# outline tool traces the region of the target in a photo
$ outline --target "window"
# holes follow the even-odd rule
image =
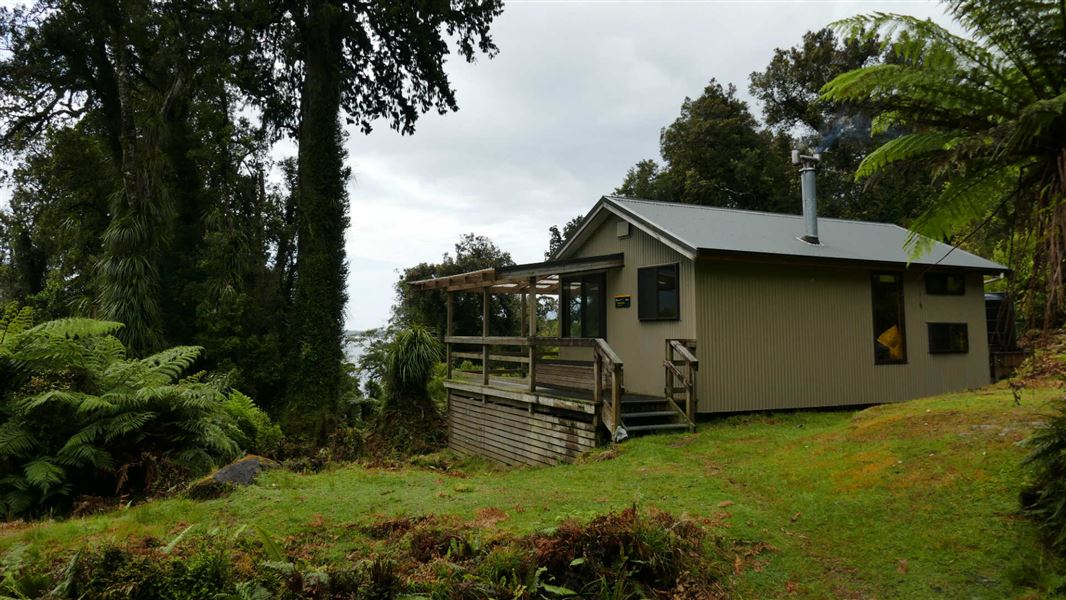
[[[925,280],[926,293],[932,295],[965,295],[965,277],[960,274],[938,273],[926,273]]]
[[[638,269],[638,319],[643,320],[679,320],[679,265],[675,264],[642,268]]]
[[[948,353],[968,353],[968,325],[964,323],[928,323],[929,352],[933,354]]]
[[[604,273],[569,277],[564,277],[562,281],[562,300],[563,306],[562,333],[563,337],[593,337],[606,338],[606,277]]]
[[[875,360],[875,364],[899,364],[906,363],[906,344],[903,305],[903,287],[902,276],[897,273],[873,273],[872,278],[872,296]]]

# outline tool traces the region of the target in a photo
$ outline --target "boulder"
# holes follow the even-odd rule
[[[217,498],[228,494],[239,486],[252,484],[261,472],[270,469],[280,467],[279,463],[270,459],[255,455],[247,455],[198,480],[191,485],[188,491],[188,497],[195,499],[206,499]]]

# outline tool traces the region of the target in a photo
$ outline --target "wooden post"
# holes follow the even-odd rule
[[[600,410],[602,401],[602,365],[600,353],[595,347],[593,350],[593,398],[597,411]]]
[[[613,426],[616,430],[620,424],[621,386],[619,368],[617,364],[612,364],[612,416]],[[615,431],[611,431],[611,434],[613,442]]]
[[[489,290],[487,287],[482,290],[482,314],[483,318],[482,329],[482,373],[483,371],[482,382],[486,387],[489,383],[489,345],[485,338],[489,338],[490,298]]]
[[[665,386],[664,393],[666,398],[673,400],[673,387],[674,389],[673,373],[668,365],[664,365],[665,377]],[[669,338],[665,343],[665,361],[672,364],[673,360],[672,349]]]
[[[446,292],[446,337],[454,336],[453,325],[453,298],[454,292]],[[447,379],[451,379],[453,375],[452,344],[446,341],[446,359]]]
[[[536,388],[536,375],[537,349],[535,343],[537,331],[537,313],[536,280],[535,276],[529,278],[528,327],[528,335],[529,339],[528,352],[528,389],[530,393],[535,392]]]
[[[528,294],[521,294],[520,328],[519,336],[526,337],[528,336],[527,321],[528,316],[527,305],[527,298]]]
[[[688,363],[687,374],[689,380],[689,384],[686,388],[686,397],[687,411],[689,420],[693,425],[695,422],[695,401],[696,379],[694,370],[691,363]]]

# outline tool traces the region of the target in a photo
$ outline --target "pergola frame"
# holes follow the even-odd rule
[[[614,254],[483,269],[460,274],[408,282],[413,291],[446,291],[446,333],[445,338],[447,378],[453,379],[453,344],[481,344],[482,386],[490,386],[490,361],[499,359],[489,353],[493,345],[526,346],[527,357],[510,357],[510,361],[527,363],[528,393],[537,393],[537,348],[543,346],[589,347],[592,351],[592,381],[594,406],[603,408],[603,420],[613,434],[619,421],[622,380],[622,361],[602,338],[537,337],[537,294],[561,295],[563,276],[571,274],[597,272],[624,266],[624,254]],[[522,294],[521,331],[517,337],[491,337],[489,333],[490,313],[490,294]],[[455,336],[453,328],[454,293],[480,293],[482,297],[482,336]],[[604,368],[610,380],[610,403],[605,402],[602,386]]]

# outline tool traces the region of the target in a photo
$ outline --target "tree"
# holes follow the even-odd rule
[[[659,180],[662,170],[657,162],[651,159],[644,159],[629,169],[621,185],[614,190],[615,194],[627,197],[663,201],[668,201],[668,197],[664,197],[665,187]]]
[[[563,244],[567,241],[574,235],[584,222],[585,215],[579,215],[566,222],[561,231],[557,225],[549,226],[549,247],[545,255],[545,260],[550,259],[562,248]]]
[[[795,183],[788,164],[789,141],[785,138],[760,129],[745,102],[736,97],[736,87],[725,86],[712,79],[699,98],[684,100],[679,117],[660,133],[660,151],[664,163],[661,167],[651,160],[643,160],[631,169],[616,193],[655,200],[748,209],[797,212],[799,204],[790,192]]]
[[[452,275],[493,267],[511,266],[515,264],[509,253],[502,250],[488,238],[470,233],[462,236],[455,246],[455,257],[445,252],[440,263],[421,263],[404,270],[396,286],[396,302],[393,307],[392,324],[399,328],[422,326],[439,336],[445,335],[447,322],[445,292],[438,290],[428,291],[412,291],[407,283],[412,281]],[[453,297],[453,327],[456,335],[481,335],[482,301],[480,293],[455,293]],[[502,294],[490,295],[490,335],[513,335],[518,328],[521,306],[515,296]]]
[[[288,390],[289,421],[320,440],[332,427],[341,385],[343,320],[346,272],[343,237],[348,222],[341,115],[368,133],[375,119],[384,119],[400,133],[411,134],[419,115],[432,109],[442,113],[457,110],[455,93],[444,67],[445,58],[453,51],[469,62],[480,52],[492,55],[496,52],[488,28],[503,9],[500,0],[456,1],[411,6],[403,3],[355,3],[336,0],[311,0],[303,4],[282,0],[248,0],[246,10],[253,20],[259,18],[252,36],[266,40],[253,60],[260,76],[248,82],[248,91],[258,98],[267,120],[296,137],[299,146],[296,177],[297,253],[292,326],[292,373]]]
[[[906,224],[921,212],[932,192],[928,176],[912,168],[897,167],[869,182],[855,182],[854,173],[860,161],[882,143],[905,132],[898,128],[871,136],[871,111],[852,103],[820,101],[820,91],[827,82],[847,71],[892,60],[892,54],[886,53],[877,35],[839,39],[830,28],[806,33],[801,44],[788,49],[777,49],[765,70],[751,73],[749,91],[762,103],[764,121],[768,127],[779,135],[793,136],[794,147],[809,147],[822,153],[818,179],[819,211],[823,216]]]
[[[962,244],[981,232],[985,224],[1000,219],[1013,237],[1036,239],[1034,255],[1014,254],[1012,261],[1033,261],[1033,275],[1024,283],[1030,318],[1042,313],[1045,327],[1061,322],[1066,308],[1063,262],[1066,251],[1066,136],[1066,5],[1057,0],[1029,1],[957,0],[946,3],[950,14],[967,33],[960,36],[935,23],[901,15],[856,16],[836,25],[853,37],[864,38],[880,32],[894,62],[863,67],[838,76],[822,89],[826,101],[855,103],[873,112],[875,133],[903,126],[911,131],[879,146],[863,160],[855,175],[860,180],[900,163],[919,164],[936,178],[940,192],[914,225],[916,230],[934,239],[951,239]],[[923,250],[918,238],[912,238],[912,251]]]

